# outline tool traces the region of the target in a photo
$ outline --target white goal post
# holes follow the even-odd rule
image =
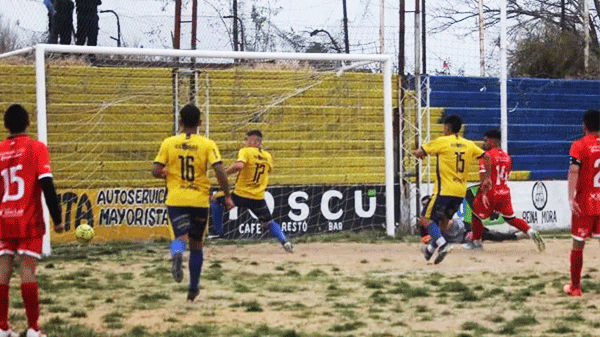
[[[385,166],[385,221],[386,233],[392,237],[395,233],[395,227],[394,173],[393,164],[394,158],[392,120],[392,57],[388,55],[293,53],[232,52],[226,51],[205,51],[135,48],[92,47],[84,46],[39,44],[35,46],[0,55],[0,59],[28,53],[35,52],[35,74],[37,118],[37,136],[40,141],[47,143],[48,126],[47,117],[47,66],[46,59],[49,53],[54,53],[107,55],[182,58],[194,59],[198,58],[236,60],[279,60],[340,62],[343,66],[338,68],[340,73],[365,64],[375,62],[379,64],[376,70],[382,74],[383,96],[383,104],[384,144]],[[45,254],[49,252],[49,237],[44,250]]]

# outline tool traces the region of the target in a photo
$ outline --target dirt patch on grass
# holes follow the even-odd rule
[[[268,330],[271,335],[335,336],[340,334],[360,336],[495,335],[520,335],[543,336],[563,333],[600,335],[600,327],[593,311],[582,309],[600,307],[599,250],[595,245],[589,243],[584,256],[584,296],[580,300],[563,296],[560,289],[568,280],[570,239],[548,239],[546,252],[538,253],[532,241],[485,244],[484,251],[468,251],[457,246],[440,265],[426,263],[416,243],[315,243],[297,244],[295,254],[288,254],[276,243],[248,245],[219,245],[206,248],[200,296],[194,303],[186,302],[187,278],[179,285],[170,278],[170,260],[165,245],[153,243],[139,248],[98,255],[91,252],[74,260],[65,254],[40,264],[42,308],[42,323],[59,322],[70,325],[81,325],[107,336],[125,336],[135,330],[158,336],[170,336],[166,331],[188,326],[215,336],[256,335]],[[22,308],[10,308],[16,328],[25,326]],[[18,287],[16,278],[11,285]]]

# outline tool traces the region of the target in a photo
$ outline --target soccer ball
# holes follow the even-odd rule
[[[75,232],[75,236],[78,241],[85,244],[90,242],[94,237],[95,233],[93,228],[87,224],[81,224],[76,228]]]

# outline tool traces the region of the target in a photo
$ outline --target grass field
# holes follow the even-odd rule
[[[40,262],[38,276],[40,287],[42,325],[49,336],[72,337],[123,336],[410,336],[600,336],[600,323],[597,313],[600,302],[599,262],[600,253],[596,242],[590,242],[584,255],[583,297],[578,299],[563,296],[561,286],[568,281],[569,237],[547,238],[547,251],[538,254],[532,241],[487,244],[483,251],[471,252],[457,246],[441,265],[426,264],[419,251],[419,243],[393,241],[373,236],[348,242],[352,235],[343,235],[297,243],[295,254],[288,254],[275,242],[246,244],[213,243],[206,248],[201,294],[194,303],[185,303],[187,278],[181,285],[171,280],[167,242],[133,243],[82,246],[70,245],[55,246],[51,257]],[[16,276],[11,283],[11,323],[18,332],[25,329],[25,317]]]

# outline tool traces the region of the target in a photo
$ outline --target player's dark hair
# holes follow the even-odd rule
[[[462,119],[460,116],[456,115],[451,115],[446,117],[445,116],[443,123],[445,125],[450,125],[452,132],[456,134],[457,133],[459,132],[462,126]]]
[[[484,137],[485,137],[489,139],[494,139],[500,141],[501,139],[501,133],[500,131],[496,129],[491,129],[493,130],[489,130],[484,133]]]
[[[179,113],[180,115],[180,119],[184,127],[188,127],[192,128],[198,126],[200,122],[200,111],[198,107],[191,103],[189,103],[182,107]]]
[[[600,131],[600,110],[590,109],[585,112],[583,119],[583,122],[587,130],[591,132],[596,132]]]
[[[263,136],[261,131],[259,130],[251,130],[246,133],[246,136],[251,137],[249,136],[254,136],[258,137],[262,139]]]
[[[5,111],[4,116],[4,125],[7,130],[12,134],[24,132],[29,125],[29,115],[26,109],[22,106],[18,104],[13,104]]]

